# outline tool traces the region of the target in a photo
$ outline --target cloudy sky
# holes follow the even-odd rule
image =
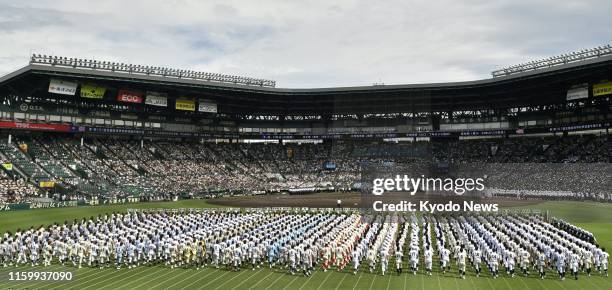
[[[273,79],[279,87],[317,87],[432,82],[471,80],[489,77],[492,70],[504,66],[612,42],[612,1],[608,0],[442,0],[416,1],[412,0],[358,1],[261,0],[241,1],[180,0],[146,1],[122,0],[100,1],[22,1],[0,0],[0,76],[27,64],[29,53],[48,54],[215,72]]]

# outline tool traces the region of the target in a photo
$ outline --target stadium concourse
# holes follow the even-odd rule
[[[35,198],[47,197],[57,201],[103,199],[133,197],[142,201],[181,198],[207,198],[221,195],[277,193],[281,192],[304,193],[319,191],[353,191],[358,188],[364,168],[371,165],[391,166],[394,173],[432,174],[443,164],[458,175],[479,173],[487,176],[487,192],[492,195],[525,198],[612,200],[610,192],[609,166],[612,155],[612,143],[607,135],[583,135],[559,137],[523,137],[517,138],[394,143],[377,143],[354,141],[317,144],[300,144],[195,143],[153,139],[144,141],[107,138],[88,138],[81,144],[79,139],[59,135],[42,137],[14,136],[12,142],[0,144],[0,162],[10,165],[10,171],[5,165],[0,173],[0,203],[28,202]],[[40,186],[50,181],[56,187],[52,190]],[[325,168],[326,163],[334,164],[334,169]]]

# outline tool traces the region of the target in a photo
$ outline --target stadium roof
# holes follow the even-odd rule
[[[38,89],[29,89],[27,93],[41,95],[46,94],[49,78],[58,78],[78,81],[101,82],[110,87],[134,87],[146,90],[157,90],[177,92],[169,96],[189,95],[209,99],[219,103],[219,113],[256,114],[307,114],[400,112],[423,111],[445,111],[501,108],[520,105],[543,105],[565,101],[565,92],[573,86],[587,83],[591,84],[612,79],[612,54],[601,57],[503,76],[472,81],[418,84],[384,85],[298,89],[257,86],[141,74],[37,64],[33,63],[0,78],[0,93],[25,93],[22,89],[30,84],[35,85]]]
[[[121,79],[164,82],[165,83],[188,84],[219,87],[224,87],[229,89],[284,93],[335,92],[341,92],[371,90],[435,88],[454,87],[484,85],[547,74],[604,63],[612,62],[612,55],[608,55],[599,58],[587,59],[583,61],[548,67],[492,78],[470,81],[414,84],[384,85],[376,85],[344,87],[310,88],[305,89],[295,88],[280,88],[261,86],[248,86],[240,84],[224,83],[220,82],[196,80],[188,78],[168,77],[156,76],[136,73],[128,74],[121,72],[116,72],[92,69],[74,68],[63,66],[55,66],[38,64],[34,63],[26,66],[16,71],[0,77],[0,85],[14,78],[27,73],[36,71],[54,73],[59,76],[63,74],[70,75],[87,75],[97,78]]]

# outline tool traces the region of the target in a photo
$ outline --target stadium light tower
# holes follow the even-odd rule
[[[41,65],[61,66],[79,69],[105,70],[119,73],[152,75],[164,77],[171,76],[169,77],[189,78],[195,80],[211,82],[209,81],[231,83],[245,85],[253,85],[269,87],[275,87],[276,82],[272,80],[249,78],[240,76],[226,75],[215,73],[197,72],[192,70],[176,69],[161,67],[148,66],[93,60],[53,56],[49,55],[32,54],[30,60],[30,64]]]
[[[491,74],[493,78],[511,75],[539,69],[549,67],[596,58],[603,57],[603,56],[612,55],[612,45],[606,43],[606,45],[588,49],[584,49],[539,60],[531,61],[516,65],[506,67],[493,71]]]

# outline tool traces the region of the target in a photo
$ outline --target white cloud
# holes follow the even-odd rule
[[[450,0],[430,1],[194,1],[31,1],[20,3],[0,0],[0,73],[7,73],[26,64],[30,52],[71,56],[191,69],[275,79],[281,87],[308,87],[364,85],[382,81],[388,84],[469,80],[488,77],[488,73],[497,67],[611,42],[612,19],[606,13],[612,9],[612,3],[604,0],[580,1],[456,1]]]

